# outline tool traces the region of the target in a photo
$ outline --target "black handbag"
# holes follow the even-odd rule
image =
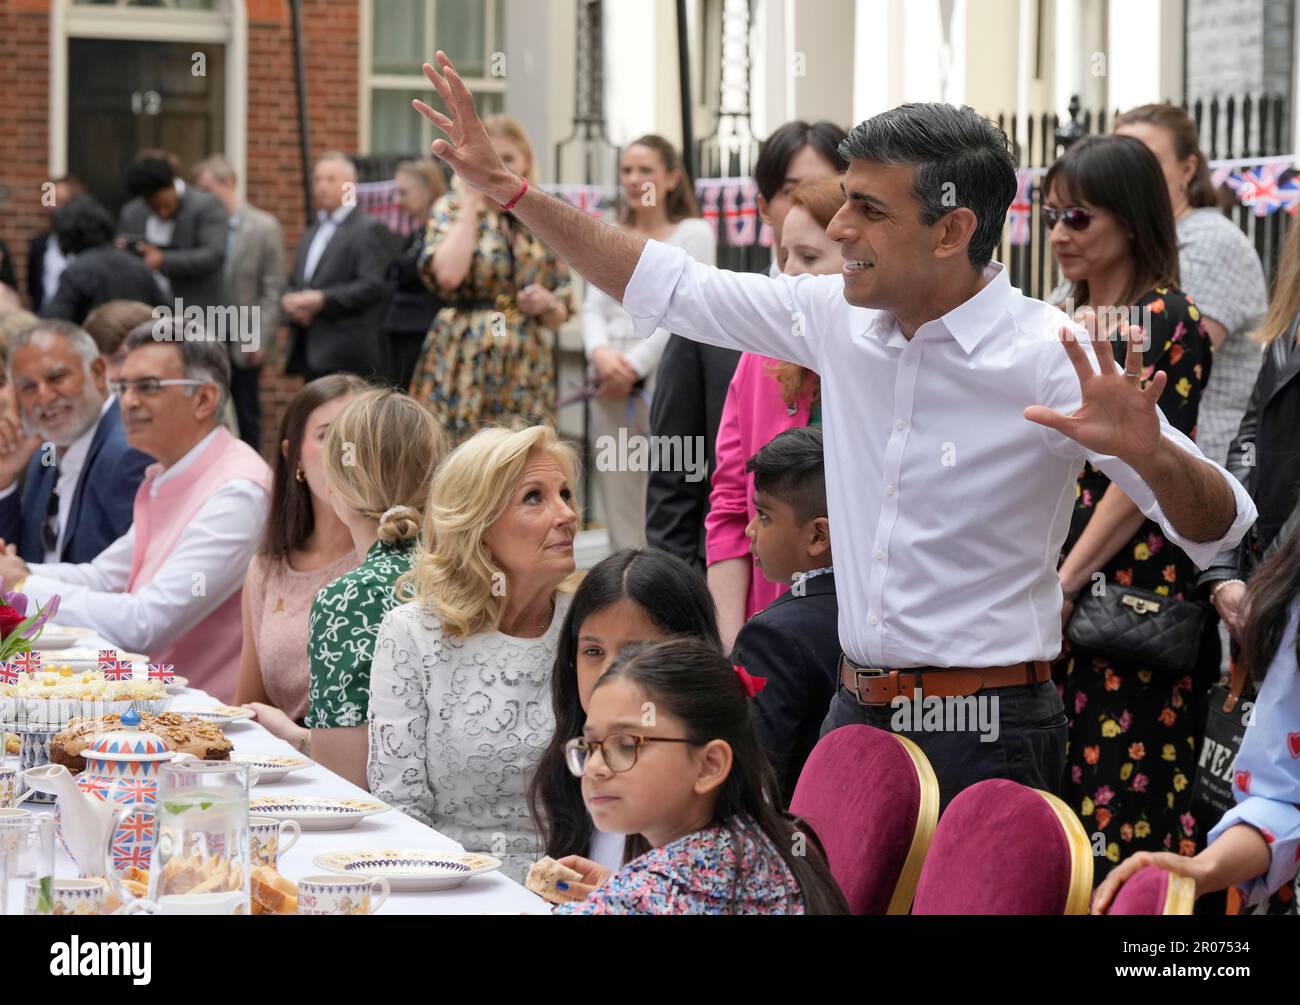
[[[1236,803],[1232,792],[1234,764],[1248,724],[1247,719],[1255,698],[1253,689],[1247,687],[1246,675],[1234,659],[1231,664],[1231,673],[1228,687],[1216,685],[1210,689],[1204,735],[1190,798],[1192,810],[1207,831]]]
[[[1175,599],[1137,588],[1123,588],[1108,584],[1099,596],[1087,591],[1079,597],[1067,629],[1070,646],[1094,650],[1104,655],[1176,673],[1191,673],[1198,664],[1203,634],[1209,619],[1209,607],[1202,603]]]

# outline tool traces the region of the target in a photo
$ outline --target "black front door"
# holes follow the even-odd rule
[[[224,150],[225,45],[204,43],[167,43],[73,38],[69,40],[69,103],[68,170],[85,181],[91,193],[115,214],[127,198],[122,181],[125,168],[141,149],[160,148],[177,155],[186,171],[202,158]]]

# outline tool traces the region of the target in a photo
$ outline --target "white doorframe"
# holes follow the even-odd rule
[[[235,170],[241,197],[245,190],[247,98],[247,14],[244,0],[224,0],[226,10],[219,12],[180,11],[156,8],[81,6],[66,0],[55,0],[51,5],[49,79],[49,177],[58,177],[67,172],[68,88],[68,41],[69,37],[169,42],[222,43],[225,47],[226,73],[224,111],[225,156]]]

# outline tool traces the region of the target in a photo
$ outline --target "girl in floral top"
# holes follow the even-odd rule
[[[702,640],[680,639],[626,650],[594,686],[583,735],[568,742],[569,768],[581,777],[583,796],[596,826],[602,831],[640,835],[653,847],[615,873],[577,855],[560,860],[584,877],[560,889],[574,900],[555,909],[559,914],[843,914],[848,910],[814,833],[784,811],[778,782],[757,741],[751,719],[750,698],[762,684],[728,663],[715,646]]]
[[[446,437],[429,411],[402,392],[375,389],[355,398],[334,418],[324,445],[323,470],[333,508],[352,535],[356,555],[365,556],[361,563],[321,589],[312,605],[308,627],[309,690],[306,729],[283,717],[258,716],[266,728],[338,774],[365,789],[367,746],[366,718],[374,641],[385,614],[400,602],[393,587],[410,568],[433,473],[446,451]]]
[[[1050,231],[1050,241],[1072,290],[1073,306],[1095,312],[1086,323],[1116,342],[1115,360],[1123,366],[1129,339],[1145,337],[1143,381],[1163,370],[1167,380],[1158,404],[1169,424],[1194,440],[1201,394],[1210,375],[1211,343],[1195,303],[1178,288],[1178,246],[1167,188],[1157,160],[1143,144],[1129,136],[1086,137],[1055,163],[1045,179],[1048,214],[1062,214]],[[1063,693],[1069,725],[1064,795],[1091,835],[1103,837],[1105,852],[1095,860],[1094,878],[1100,882],[1114,865],[1140,849],[1194,855],[1204,842],[1203,828],[1191,811],[1191,782],[1205,714],[1193,714],[1218,667],[1217,637],[1208,632],[1197,668],[1177,674],[1127,656],[1066,647],[1053,672]],[[1196,600],[1196,569],[1192,561],[1103,474],[1090,465],[1079,476],[1072,523],[1059,572],[1064,598],[1063,625],[1068,625],[1076,596],[1098,582],[1119,588],[1137,588],[1180,600]],[[1122,330],[1113,305],[1127,305],[1130,319],[1148,329]]]

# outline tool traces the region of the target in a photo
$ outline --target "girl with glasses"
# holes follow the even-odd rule
[[[575,899],[556,908],[559,914],[841,914],[848,912],[813,830],[783,811],[778,781],[756,739],[749,702],[759,683],[731,665],[711,642],[674,640],[627,651],[595,683],[582,736],[569,739],[566,750],[569,769],[580,776],[583,796],[594,823],[601,831],[641,835],[651,848],[615,873],[579,855],[560,860],[583,875],[561,891]]]

